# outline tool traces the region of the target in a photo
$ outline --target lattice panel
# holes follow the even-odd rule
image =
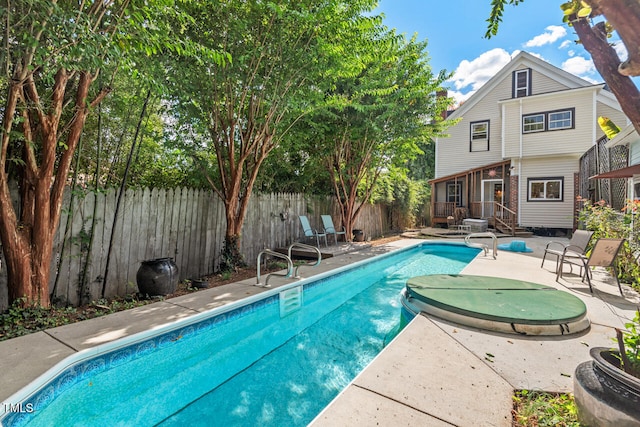
[[[579,192],[581,197],[594,201],[604,200],[615,209],[620,209],[624,206],[627,195],[627,179],[589,179],[589,177],[599,174],[622,168],[628,166],[628,148],[625,146],[618,146],[608,149],[605,146],[608,141],[607,137],[602,137],[597,144],[584,154],[580,159],[579,186]]]

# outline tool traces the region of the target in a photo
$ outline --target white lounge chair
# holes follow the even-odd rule
[[[344,235],[345,240],[346,242],[346,231],[343,225],[341,232],[336,229],[333,223],[331,215],[321,215],[324,230],[325,234],[330,235],[334,235],[335,242],[336,246],[338,241],[338,235]]]
[[[320,237],[324,238],[325,246],[328,246],[327,241],[326,233],[322,233],[317,231],[317,230],[312,228],[308,219],[307,216],[301,215],[299,217],[300,221],[303,231],[305,237],[307,238],[316,239],[317,247],[320,248]]]

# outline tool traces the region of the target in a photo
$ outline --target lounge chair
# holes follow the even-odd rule
[[[584,267],[584,273],[582,275],[582,282],[586,277],[591,293],[593,293],[591,281],[591,275],[589,267],[593,267],[597,266],[604,267],[613,267],[613,274],[615,278],[621,295],[624,296],[618,277],[617,271],[615,265],[615,259],[624,242],[625,239],[602,238],[597,240],[588,257],[582,254],[568,250],[565,251],[560,258],[560,266],[557,271],[556,282],[562,277],[564,263],[565,264],[580,266],[581,272]]]
[[[307,217],[308,216],[300,215],[299,217],[300,221],[303,231],[305,237],[307,238],[316,239],[317,247],[320,248],[320,237],[324,238],[325,246],[328,246],[327,241],[326,233],[321,233],[316,230],[312,228]]]
[[[336,246],[338,241],[338,235],[344,235],[345,240],[346,242],[346,231],[343,225],[341,232],[336,229],[333,223],[331,215],[321,215],[324,230],[325,234],[330,235],[334,235],[335,242]]]
[[[568,250],[584,255],[593,234],[593,231],[583,230],[576,230],[570,240],[568,244],[556,241],[552,241],[548,242],[545,248],[541,265],[541,269],[543,267],[547,254],[556,256],[556,272],[558,271],[559,261],[564,252]]]

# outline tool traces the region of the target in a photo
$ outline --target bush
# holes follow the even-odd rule
[[[640,267],[638,263],[638,257],[640,253],[640,246],[637,239],[640,234],[640,219],[637,214],[640,207],[640,200],[628,201],[626,205],[621,212],[613,209],[603,201],[593,203],[587,200],[583,202],[583,207],[579,213],[579,219],[586,229],[594,232],[592,243],[601,238],[624,238],[625,242],[616,259],[616,267],[618,271],[619,278],[622,282],[631,284],[635,289],[640,290]]]

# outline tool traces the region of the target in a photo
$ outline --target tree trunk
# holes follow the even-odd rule
[[[638,30],[640,27],[640,3],[636,0],[589,0],[587,1],[591,6],[595,15],[602,14],[617,32],[627,48],[628,54],[628,59],[623,63],[617,66],[619,73],[626,76],[636,76],[640,75],[640,33]]]
[[[81,72],[75,86],[74,114],[66,126],[60,124],[69,77],[65,69],[60,69],[56,74],[51,96],[51,105],[46,114],[41,108],[39,96],[32,77],[11,80],[3,120],[2,150],[0,157],[0,234],[7,263],[8,291],[10,303],[25,297],[24,305],[38,304],[46,307],[50,305],[49,286],[54,237],[59,223],[63,194],[73,156],[82,132],[88,111],[86,100],[93,78],[89,73]],[[24,139],[21,213],[19,218],[14,208],[9,189],[9,177],[6,170],[8,148],[11,142],[10,135],[14,130],[14,115],[20,105],[22,122],[20,126]],[[58,131],[61,126],[67,129],[64,148],[60,148]],[[100,102],[109,91],[105,89],[92,101],[91,106]],[[34,147],[35,141],[42,142],[37,155]]]
[[[605,81],[620,104],[623,111],[632,122],[637,132],[640,133],[640,93],[631,78],[621,75],[618,71],[620,60],[616,52],[608,42],[604,23],[599,23],[592,27],[586,19],[573,20],[573,25],[581,41],[585,48],[590,54],[598,71]]]

